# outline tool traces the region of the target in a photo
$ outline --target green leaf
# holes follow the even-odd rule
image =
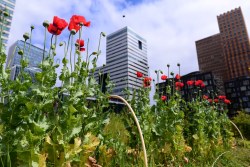
[[[77,111],[72,104],[68,106],[70,107],[68,108],[70,113],[75,113]]]
[[[197,134],[195,134],[191,136],[196,140],[200,139],[199,138]]]

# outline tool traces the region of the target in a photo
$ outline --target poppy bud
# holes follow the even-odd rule
[[[180,65],[180,63],[177,63],[178,68]]]
[[[18,53],[19,55],[23,55],[23,50],[19,50]]]
[[[53,56],[56,56],[56,52],[54,51],[52,52]]]
[[[170,66],[168,63],[167,65],[168,69]]]
[[[43,25],[46,29],[49,25],[49,23],[46,19],[43,23]]]
[[[3,13],[5,17],[8,17],[9,15],[10,14],[6,11],[3,12]]]
[[[156,75],[157,74],[157,70],[155,70]]]
[[[78,50],[76,50],[76,54],[80,55],[80,51]]]
[[[25,42],[28,38],[29,40],[29,33],[25,33],[24,32],[23,37],[25,40]]]
[[[92,55],[97,55],[97,52],[92,52]]]
[[[72,35],[75,35],[76,34],[76,30],[74,29],[72,29],[71,32]]]
[[[170,75],[174,76],[174,73],[172,72],[171,71]]]
[[[63,42],[61,42],[60,41],[59,46],[63,46]]]
[[[35,27],[34,26],[34,25],[31,25],[30,29],[31,28],[32,31]]]
[[[107,35],[103,32],[101,32],[101,35],[104,37]]]
[[[52,51],[53,50],[55,49],[55,45],[53,43],[51,46]]]

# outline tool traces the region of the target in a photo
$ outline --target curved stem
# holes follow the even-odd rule
[[[146,149],[143,136],[140,126],[139,122],[133,110],[126,100],[123,98],[117,95],[110,95],[111,98],[115,98],[120,100],[124,102],[127,106],[132,114],[134,120],[136,124],[140,135],[140,139],[142,143],[142,147],[144,156],[144,161],[145,167],[149,167],[148,166],[147,156]]]
[[[230,120],[229,120],[232,125],[236,128],[240,135],[244,143],[244,147],[245,145],[244,138],[241,132],[238,127],[237,127],[235,123],[234,123]]]
[[[225,152],[224,152],[218,156],[214,162],[213,161],[212,167],[214,167],[215,164],[219,158],[223,155],[228,152],[229,152],[231,151],[227,151]]]

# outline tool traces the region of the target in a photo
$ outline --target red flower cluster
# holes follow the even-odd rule
[[[214,99],[215,100],[210,99],[206,99],[211,103],[213,102],[216,103],[222,102],[226,104],[230,104],[232,102],[229,100],[225,98],[227,97],[223,95],[219,95],[221,96],[217,96],[219,97]],[[204,96],[203,95],[203,97],[204,97]]]
[[[143,76],[143,74],[142,73],[137,71],[136,74],[138,78],[144,77]]]
[[[167,78],[167,76],[166,75],[162,75],[161,78],[162,80],[166,80]]]
[[[80,39],[77,39],[76,43],[80,46],[80,51],[85,51],[84,44],[84,40]]]
[[[179,90],[185,85],[181,82],[175,82],[175,89],[177,90]]]
[[[150,87],[152,79],[151,77],[145,77],[143,80],[143,86],[146,87]]]
[[[194,83],[194,81],[190,80],[191,81],[187,81],[187,85],[190,86],[192,86]]]
[[[64,19],[60,19],[59,17],[55,16],[54,15],[53,21],[54,22],[50,24],[47,28],[50,33],[54,35],[60,35],[62,31],[66,28],[68,24]]]
[[[202,80],[198,80],[194,82],[195,86],[200,86],[198,87],[204,88],[205,86],[205,85]]]
[[[70,20],[70,22],[68,28],[70,31],[74,29],[77,33],[83,24],[85,26],[88,27],[90,26],[90,21],[86,21],[85,17],[77,15],[73,15]]]
[[[165,95],[161,96],[161,100],[164,101],[168,100],[167,99],[167,96],[163,96]]]

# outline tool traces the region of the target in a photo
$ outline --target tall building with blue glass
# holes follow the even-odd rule
[[[42,62],[43,54],[45,55],[49,55],[48,54],[45,50],[45,54],[44,51],[44,50],[31,44],[29,49],[29,43],[26,43],[25,49],[24,46],[24,42],[23,40],[19,40],[14,43],[14,44],[10,46],[9,50],[8,55],[6,66],[7,68],[7,66],[11,67],[15,65],[20,65],[21,56],[18,53],[18,52],[21,48],[24,52],[24,58],[28,60],[29,62],[29,67],[38,67],[38,65]]]
[[[105,74],[109,74],[111,82],[113,82],[115,86],[112,93],[117,95],[124,96],[127,94],[122,90],[128,89],[132,93],[133,90],[138,89],[143,86],[142,79],[138,79],[136,75],[136,71],[143,73],[144,76],[148,76],[148,71],[147,48],[147,41],[141,36],[130,28],[129,27],[125,27],[112,33],[107,36],[106,45],[106,66],[98,68],[97,70],[104,74],[105,79]]]
[[[16,0],[0,0],[0,12],[6,11],[9,15],[5,20],[6,21],[2,20],[4,18],[0,18],[0,27],[4,28],[3,29],[3,32],[1,37],[2,43],[3,41],[3,46],[7,46],[8,39],[11,26],[11,24],[13,16]]]
[[[11,70],[11,76],[10,76],[12,80],[15,80],[20,72],[21,67],[20,64],[21,57],[18,53],[18,52],[20,49],[24,51],[24,58],[28,60],[29,63],[27,68],[24,69],[25,72],[30,74],[33,79],[33,81],[35,81],[34,77],[36,72],[42,71],[37,67],[41,64],[44,54],[44,57],[47,57],[48,53],[48,52],[40,48],[28,43],[27,42],[24,48],[24,41],[20,40],[19,40],[14,43],[14,44],[10,46],[9,50],[6,64],[6,68],[10,68]]]

